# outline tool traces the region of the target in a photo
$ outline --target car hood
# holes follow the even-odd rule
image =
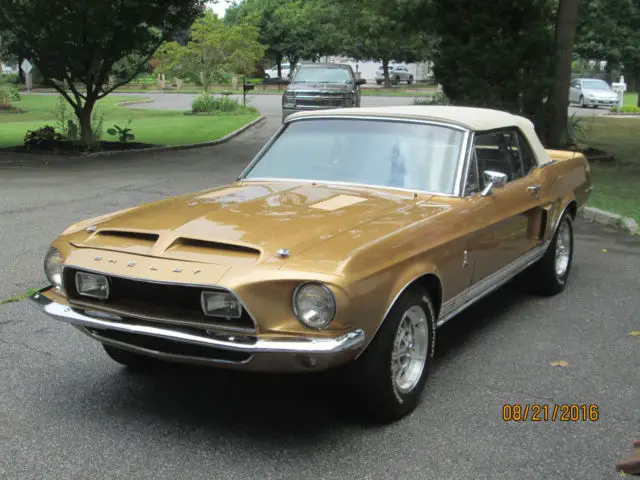
[[[615,92],[614,91],[598,89],[584,89],[583,92],[584,95],[600,97],[607,97],[616,98],[617,96]]]
[[[157,257],[222,265],[241,265],[265,263],[278,257],[279,249],[287,249],[298,257],[307,250],[360,225],[413,208],[416,202],[413,194],[352,188],[342,188],[308,184],[296,184],[275,182],[253,183],[236,183],[232,185],[155,202],[104,217],[93,223],[87,221],[70,228],[62,235],[62,240],[70,243],[76,247],[108,250]],[[388,228],[383,225],[379,234],[385,234]]]
[[[302,83],[298,84],[290,84],[286,90],[291,93],[314,92],[341,93],[346,92],[350,92],[353,88],[353,86],[349,84],[319,83]]]

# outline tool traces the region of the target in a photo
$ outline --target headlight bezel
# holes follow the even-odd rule
[[[59,291],[63,291],[63,279],[64,257],[60,251],[56,247],[51,246],[44,257],[43,266],[46,278],[50,283],[53,286]]]
[[[208,317],[231,319],[236,320],[241,318],[244,308],[243,304],[233,292],[225,290],[203,290],[200,295],[200,304],[203,314]],[[232,315],[219,314],[211,314],[212,311],[206,308],[207,303],[206,298],[208,296],[214,296],[216,295],[224,295],[232,298],[237,308],[237,313]]]
[[[334,292],[325,283],[314,281],[306,281],[298,284],[294,289],[292,295],[292,309],[296,318],[302,325],[315,330],[322,330],[328,328],[336,317],[337,309],[337,302]],[[305,321],[298,302],[299,295],[304,292],[304,289],[311,287],[318,287],[327,294],[330,301],[331,315],[321,323],[317,324],[311,324]]]
[[[75,276],[75,289],[80,296],[84,296],[89,298],[93,298],[99,300],[106,300],[109,298],[111,291],[111,283],[110,278],[106,275],[91,272],[83,271],[76,271]],[[82,282],[81,279],[83,275],[86,278],[92,278],[95,280],[99,280],[103,281],[106,288],[104,291],[104,295],[89,293],[85,290],[81,289]]]

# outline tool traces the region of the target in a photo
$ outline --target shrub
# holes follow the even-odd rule
[[[236,101],[228,97],[217,97],[208,93],[203,93],[194,99],[192,103],[192,113],[221,113],[234,114],[253,113],[258,111],[253,107],[246,107],[240,104]]]
[[[107,130],[107,134],[118,137],[119,142],[124,143],[135,140],[135,136],[132,132],[131,134],[132,128],[129,127],[133,120],[129,120],[126,126],[123,128],[115,124],[114,127]]]
[[[635,106],[631,105],[625,105],[621,108],[617,106],[612,107],[611,110],[612,112],[633,113],[640,113],[640,107]]]
[[[28,130],[25,135],[24,140],[24,144],[27,148],[51,146],[51,145],[63,140],[63,136],[56,131],[54,126],[46,125],[36,130]]]
[[[20,83],[20,78],[18,74],[16,73],[10,73],[6,74],[0,74],[0,84],[6,83],[15,85],[19,85]]]

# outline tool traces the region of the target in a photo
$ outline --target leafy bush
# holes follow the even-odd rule
[[[584,127],[585,117],[577,116],[575,112],[571,116],[568,121],[567,138],[569,145],[575,146],[579,148],[582,148],[586,146],[585,143],[588,136],[588,130]]]
[[[203,93],[194,99],[192,103],[192,113],[219,113],[236,114],[253,113],[258,111],[253,107],[245,107],[234,100],[225,96],[221,97],[215,97],[214,95],[207,93]]]
[[[131,134],[132,128],[129,127],[132,121],[129,120],[126,127],[123,128],[115,124],[114,127],[107,130],[108,135],[117,136],[121,143],[125,143],[135,140],[135,136],[132,132]]]
[[[19,101],[22,99],[22,95],[17,87],[18,86],[12,86],[7,89],[11,101]]]
[[[25,135],[24,140],[24,144],[27,148],[40,147],[53,144],[61,141],[65,138],[60,133],[56,132],[55,127],[48,125],[47,125],[35,130],[28,130]]]
[[[0,74],[0,84],[6,83],[8,84],[19,85],[20,83],[20,78],[18,74],[16,73],[10,73],[6,74]]]
[[[612,107],[611,110],[612,112],[633,113],[640,113],[640,107],[631,105],[625,105],[621,108],[617,106]]]
[[[448,98],[441,92],[436,92],[430,97],[419,97],[414,99],[414,105],[447,105],[449,102]]]

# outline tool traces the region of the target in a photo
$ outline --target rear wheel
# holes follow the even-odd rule
[[[407,80],[408,85],[412,84],[413,82],[413,76],[409,76],[408,81]]]
[[[425,386],[435,347],[435,315],[432,301],[423,289],[413,288],[404,293],[392,308],[379,330],[365,351],[348,369],[348,380],[356,388],[364,407],[372,420],[384,423],[396,421],[415,410],[418,404]]]
[[[531,272],[532,276],[532,285],[535,291],[541,295],[550,296],[560,293],[565,289],[572,265],[574,241],[573,232],[573,219],[569,212],[565,211],[560,220],[553,239],[545,254],[537,263],[533,265]]]

